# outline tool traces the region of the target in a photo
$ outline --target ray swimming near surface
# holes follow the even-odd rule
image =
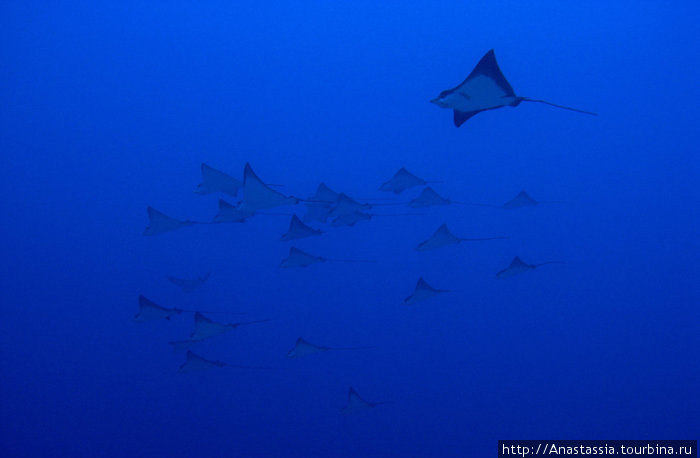
[[[182,289],[184,293],[189,293],[193,291],[199,287],[208,280],[212,272],[208,272],[204,275],[193,279],[188,279],[171,276],[166,276],[167,280]]]
[[[405,167],[401,167],[394,175],[391,179],[383,183],[379,188],[379,190],[387,192],[392,192],[396,194],[399,194],[408,189],[418,186],[422,186],[429,183],[436,183],[436,181],[427,181],[420,178],[408,171]]]
[[[289,227],[286,233],[281,236],[281,241],[288,241],[314,236],[319,236],[323,233],[321,230],[315,229],[303,223],[296,215],[292,215]]]
[[[196,312],[194,316],[194,329],[188,338],[191,340],[201,340],[221,335],[231,331],[239,327],[239,326],[260,323],[270,321],[269,319],[254,320],[250,321],[231,323],[223,323],[212,320],[206,317],[201,312]]]
[[[389,402],[370,402],[361,397],[353,387],[349,387],[348,396],[346,404],[340,410],[340,414],[352,414],[369,409],[385,404],[389,404]]]
[[[535,269],[541,266],[552,264],[565,264],[565,261],[549,261],[541,263],[535,264],[529,264],[523,261],[517,256],[515,256],[509,265],[509,266],[497,272],[496,275],[497,278],[507,278],[527,272]]]
[[[267,369],[266,367],[232,364],[220,361],[207,359],[189,350],[188,349],[186,356],[186,361],[179,367],[178,371],[181,373],[186,373],[202,371],[218,368],[226,367],[252,369]]]
[[[372,346],[338,347],[333,347],[321,346],[313,344],[300,337],[299,337],[296,342],[294,347],[287,353],[287,357],[292,358],[300,357],[322,352],[331,351],[360,350],[376,348]]]
[[[415,249],[419,251],[426,251],[435,249],[446,246],[458,244],[467,241],[482,241],[508,239],[509,238],[500,236],[496,237],[474,238],[464,238],[455,236],[448,228],[446,223],[444,223],[436,230],[430,238],[420,243]]]
[[[306,267],[310,265],[318,263],[331,262],[360,263],[374,263],[377,261],[371,260],[326,258],[319,256],[312,255],[295,247],[291,247],[288,256],[282,260],[279,266],[284,268],[301,267]]]
[[[259,178],[255,173],[249,163],[246,163],[244,170],[243,193],[243,199],[238,209],[255,213],[257,211],[281,206],[294,205],[301,200],[292,196],[287,196],[277,191],[272,189]]]
[[[404,299],[403,305],[412,305],[426,300],[436,296],[443,293],[449,292],[449,290],[443,290],[434,288],[427,283],[421,276],[416,285],[413,293],[409,296]]]
[[[201,169],[202,181],[194,192],[203,195],[219,192],[225,193],[234,196],[236,196],[239,190],[243,185],[241,181],[227,174],[204,163],[201,163]]]
[[[475,115],[482,112],[508,106],[516,107],[522,102],[536,102],[580,113],[597,116],[595,113],[552,103],[547,101],[525,97],[517,96],[500,69],[496,60],[493,48],[485,54],[465,80],[456,87],[442,92],[435,98],[430,101],[442,108],[452,109],[454,125],[458,127]]]

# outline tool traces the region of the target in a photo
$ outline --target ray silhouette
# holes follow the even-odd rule
[[[361,212],[372,209],[372,205],[368,203],[361,203],[351,198],[344,193],[340,193],[334,203],[331,211],[327,217],[336,218],[343,215],[357,212]]]
[[[189,340],[201,340],[224,334],[243,325],[253,324],[270,321],[268,319],[231,323],[223,323],[212,320],[206,317],[201,312],[196,312],[194,316],[194,330],[190,335]]]
[[[413,208],[420,208],[434,206],[444,205],[448,205],[452,203],[450,200],[441,196],[429,186],[424,188],[420,195],[409,202],[408,205]]]
[[[325,224],[332,209],[333,204],[338,198],[340,194],[330,189],[325,183],[321,182],[318,187],[315,194],[306,201],[307,214],[303,217],[305,222],[317,221]]]
[[[523,101],[541,103],[560,108],[581,113],[597,116],[595,113],[556,104],[542,100],[525,97],[517,96],[498,66],[493,49],[485,54],[466,79],[457,87],[442,92],[435,98],[430,101],[442,108],[452,109],[454,125],[458,127],[475,115],[482,112],[508,106],[516,107]]]
[[[287,232],[281,236],[281,241],[288,241],[303,238],[314,236],[318,236],[322,235],[322,231],[310,227],[303,223],[296,215],[292,215],[289,227]]]
[[[140,322],[163,319],[169,320],[173,316],[179,315],[186,312],[198,314],[204,312],[202,311],[189,309],[171,308],[164,307],[154,302],[142,295],[139,295],[138,299],[139,305],[139,313],[134,317],[134,321]],[[240,315],[246,313],[236,312],[212,311],[206,311],[203,313],[214,314]]]
[[[387,192],[394,192],[395,194],[399,194],[407,189],[418,186],[422,186],[428,183],[434,183],[434,181],[429,182],[422,179],[409,172],[406,168],[402,167],[395,174],[391,179],[382,184],[379,188],[379,190]]]
[[[238,209],[255,213],[257,211],[281,206],[292,205],[298,203],[300,199],[291,196],[287,196],[277,191],[272,189],[261,180],[255,173],[250,165],[246,163],[244,170],[243,195],[243,199]]]
[[[248,218],[254,215],[256,212],[243,210],[239,207],[229,203],[222,199],[218,201],[219,212],[215,217],[213,221],[217,223],[243,223]]]
[[[542,204],[547,204],[551,203],[560,204],[564,204],[567,202],[561,201],[538,201],[533,198],[524,190],[522,190],[512,199],[504,203],[502,207],[506,209],[514,209],[519,208],[536,206]]]
[[[344,259],[333,259],[312,255],[301,250],[295,247],[291,247],[288,256],[280,262],[280,267],[284,268],[301,267],[306,267],[310,265],[318,263],[331,262],[362,263],[372,263],[377,262],[372,260]]]
[[[566,264],[562,261],[549,261],[537,264],[529,264],[523,261],[516,255],[509,265],[509,266],[503,269],[496,273],[496,278],[507,278],[524,273],[528,271],[533,270],[541,266],[551,264]]]
[[[159,305],[140,294],[138,298],[139,304],[139,312],[135,315],[134,320],[136,322],[141,322],[164,319],[166,320],[170,320],[172,316],[176,316],[182,314],[185,310],[174,308],[167,308]]]
[[[182,289],[185,293],[189,293],[196,289],[209,279],[211,272],[207,272],[205,275],[194,279],[186,279],[170,276],[165,276],[169,281]]]
[[[210,360],[203,357],[188,350],[186,356],[186,361],[180,366],[178,371],[182,373],[188,373],[208,370],[216,368],[228,367],[252,369],[267,369],[262,367],[232,364],[214,360]]]
[[[413,293],[409,296],[403,301],[403,305],[412,305],[416,303],[424,301],[433,297],[439,294],[449,292],[449,290],[444,290],[436,289],[431,286],[420,276]]]
[[[237,179],[202,162],[201,169],[202,181],[194,192],[202,195],[220,192],[235,196],[243,185],[243,183]]]
[[[384,404],[388,404],[388,402],[371,402],[367,401],[361,397],[353,387],[349,387],[348,398],[345,406],[340,409],[341,414],[352,414],[372,408]]]
[[[300,337],[299,337],[296,342],[294,347],[287,353],[287,357],[294,358],[322,352],[330,351],[359,350],[376,348],[372,346],[342,347],[328,347],[315,345]]]
[[[508,237],[498,237],[476,238],[468,238],[458,237],[451,233],[445,222],[433,234],[430,238],[420,243],[415,249],[419,251],[427,251],[446,246],[458,244],[467,241],[482,241],[491,240],[508,239]]]
[[[149,226],[144,231],[143,235],[152,236],[173,231],[184,227],[188,227],[197,224],[201,224],[203,223],[187,220],[178,220],[167,215],[149,206],[147,208],[147,212],[149,220]]]

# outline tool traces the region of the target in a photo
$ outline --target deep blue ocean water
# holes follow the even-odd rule
[[[0,254],[0,351],[0,456],[64,456],[324,456],[496,456],[498,439],[696,439],[700,430],[700,318],[699,103],[700,8],[696,2],[4,2],[0,7]],[[199,225],[152,237],[143,236],[149,205],[177,218],[208,221],[216,214],[218,195],[195,195],[202,161],[240,178],[246,162],[282,192],[307,198],[321,181],[354,197],[387,197],[376,189],[403,165],[451,199],[500,204],[525,188],[535,199],[568,201],[511,211],[457,205],[425,209],[412,216],[384,216],[293,243],[278,241],[289,225],[289,215],[257,215],[244,224]],[[482,113],[455,129],[451,114],[428,101],[463,80],[485,52],[492,48],[515,93],[598,112],[595,118],[533,103]],[[196,351],[210,359],[271,369],[222,368],[190,374],[178,373],[185,355],[171,351],[168,341],[186,338],[192,328],[192,314],[146,323],[133,323],[139,293],[167,307],[248,312],[243,316],[209,315],[218,320],[271,319],[204,342]],[[508,240],[468,243],[428,252],[413,249],[443,222],[462,237],[510,236]],[[377,260],[371,264],[325,263],[294,270],[277,268],[291,245],[327,257]],[[377,346],[370,350],[322,353],[292,360],[285,356],[299,336],[326,346]],[[516,254],[528,262],[567,261],[503,280],[495,276]],[[401,305],[420,277],[448,293],[410,307]],[[353,415],[340,415],[351,385],[368,401],[391,402]],[[165,276],[195,277],[211,271],[210,279],[187,295],[168,282]],[[406,213],[406,206],[375,207],[376,213]],[[395,197],[399,203],[417,196],[418,188]],[[304,214],[302,205],[276,210]]]

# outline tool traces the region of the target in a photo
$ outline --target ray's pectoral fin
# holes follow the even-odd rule
[[[472,117],[481,111],[474,111],[462,112],[457,110],[453,110],[453,118],[455,126],[459,127],[465,122]]]

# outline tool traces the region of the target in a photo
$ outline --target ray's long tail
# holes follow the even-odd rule
[[[570,107],[552,103],[544,100],[538,99],[534,99],[526,97],[522,97],[521,100],[523,101],[540,103],[567,110],[594,116],[598,116],[598,114],[596,113]]]
[[[532,265],[535,267],[535,268],[546,265],[553,264],[566,264],[566,262],[564,261],[549,261],[545,262]]]

